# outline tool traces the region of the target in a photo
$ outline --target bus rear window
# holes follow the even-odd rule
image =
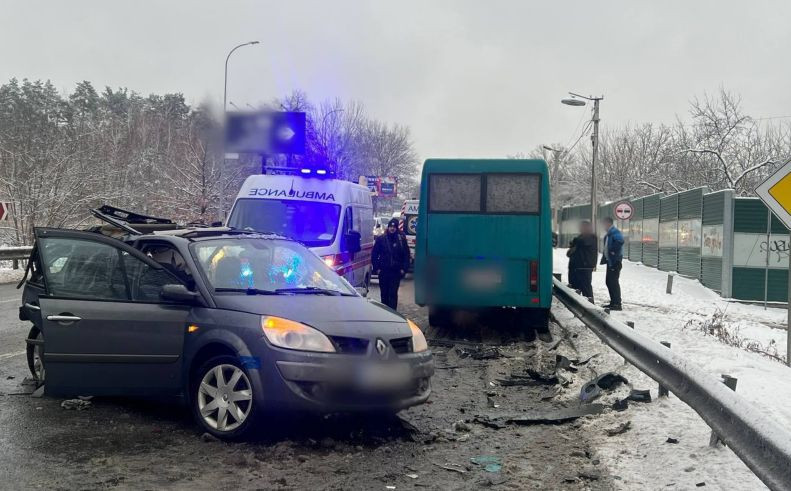
[[[485,208],[487,213],[519,213],[534,214],[540,211],[540,175],[536,174],[487,174]]]
[[[474,212],[479,213],[481,209],[481,174],[431,174],[429,185],[429,211],[436,212]]]
[[[500,214],[538,214],[541,208],[541,175],[533,173],[488,173],[486,174],[430,174],[429,179],[429,212]],[[483,194],[481,186],[485,186]]]

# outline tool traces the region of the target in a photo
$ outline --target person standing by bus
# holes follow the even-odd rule
[[[593,304],[592,277],[592,273],[596,265],[597,253],[597,241],[590,221],[585,220],[580,223],[579,235],[572,240],[567,255],[569,258],[569,270],[570,282],[573,288],[578,289]]]
[[[381,302],[394,310],[397,310],[398,296],[398,290],[400,286],[400,281],[408,269],[410,261],[410,254],[405,235],[398,230],[399,220],[393,217],[389,222],[385,233],[376,238],[372,253],[372,266],[374,274],[378,274],[381,298]]]
[[[622,267],[622,249],[624,242],[623,235],[614,225],[612,217],[606,217],[601,221],[606,229],[606,234],[604,238],[604,253],[600,263],[607,266],[606,277],[606,285],[608,289],[610,297],[610,303],[604,306],[604,308],[621,311],[622,307],[621,291],[619,281],[620,274]]]

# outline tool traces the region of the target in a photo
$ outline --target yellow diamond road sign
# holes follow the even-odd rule
[[[788,162],[760,185],[756,188],[755,192],[760,198],[785,225],[787,228],[791,229],[791,162]]]

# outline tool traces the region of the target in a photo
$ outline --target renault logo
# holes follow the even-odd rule
[[[377,339],[375,346],[377,351],[381,357],[385,357],[387,350],[387,346],[385,342],[381,339]]]

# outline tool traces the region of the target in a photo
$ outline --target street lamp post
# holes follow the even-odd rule
[[[231,55],[238,49],[244,46],[259,44],[259,41],[250,41],[238,45],[231,49],[226,57],[225,63],[224,76],[223,112],[223,118],[226,119],[227,103],[228,63]],[[227,161],[225,157],[226,153],[224,147],[223,152],[223,158],[218,180],[220,184],[219,209],[219,219],[224,222],[225,214],[225,193],[223,187],[223,175]]]
[[[597,181],[596,166],[598,158],[599,135],[598,130],[599,120],[599,103],[605,97],[584,96],[572,92],[568,92],[573,98],[562,99],[561,103],[572,106],[583,106],[587,104],[582,99],[594,102],[592,122],[593,122],[593,130],[591,138],[592,146],[591,185],[591,220],[598,242],[597,205]]]

